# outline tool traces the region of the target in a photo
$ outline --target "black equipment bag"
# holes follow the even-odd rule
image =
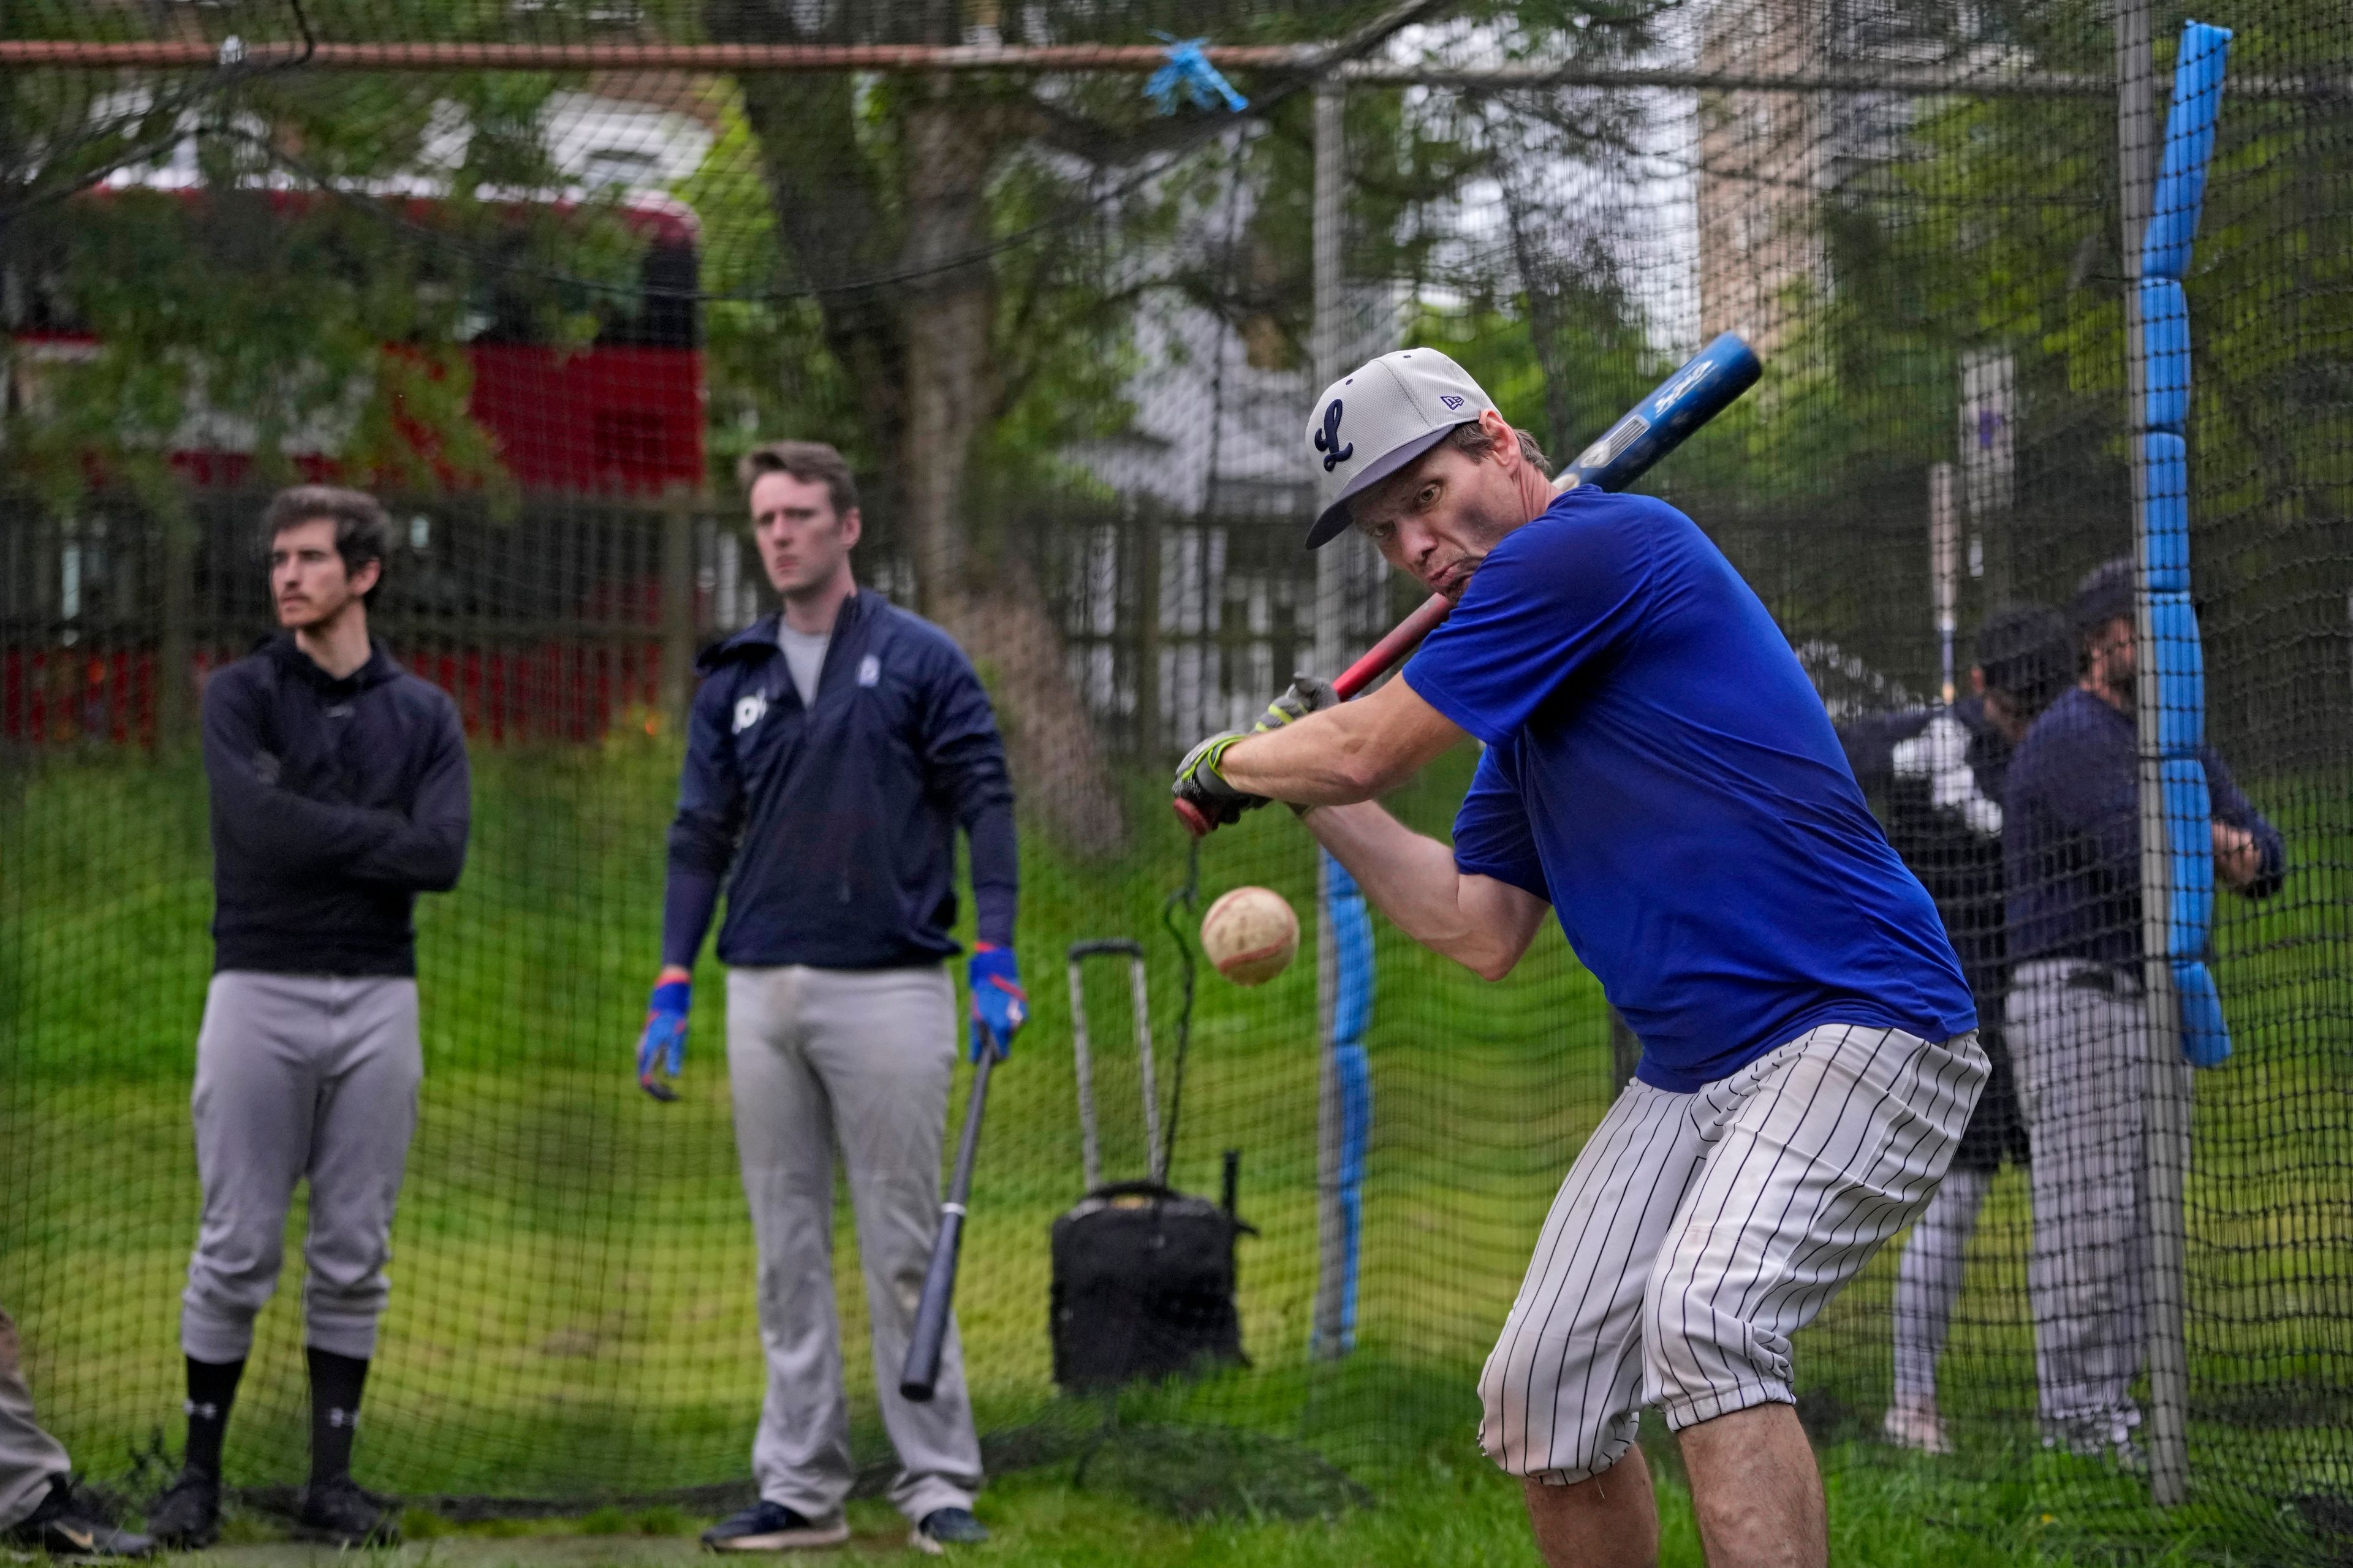
[[[1250,1228],[1229,1209],[1148,1181],[1113,1184],[1097,1190],[1052,1223],[1050,1326],[1055,1383],[1067,1391],[1092,1390],[1246,1362],[1236,1305],[1236,1239]]]
[[[1225,1364],[1246,1364],[1236,1303],[1236,1238],[1256,1231],[1235,1214],[1240,1152],[1225,1152],[1221,1205],[1183,1194],[1166,1185],[1154,1075],[1144,949],[1130,940],[1074,942],[1068,954],[1086,1197],[1051,1224],[1050,1331],[1055,1382],[1067,1391],[1095,1390]],[[1150,1172],[1148,1180],[1102,1183],[1082,975],[1082,960],[1099,955],[1127,958]]]

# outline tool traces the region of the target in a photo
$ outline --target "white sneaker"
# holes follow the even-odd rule
[[[1926,1402],[1900,1401],[1888,1408],[1883,1422],[1883,1434],[1887,1441],[1895,1446],[1932,1455],[1947,1455],[1953,1451],[1935,1404]]]

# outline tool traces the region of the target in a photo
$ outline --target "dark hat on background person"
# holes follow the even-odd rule
[[[2135,564],[2129,556],[2119,556],[2094,567],[2079,580],[2068,605],[2068,619],[2077,638],[2085,637],[2116,618],[2130,618],[2135,613]]]
[[[1975,658],[1988,689],[2005,694],[2031,712],[2040,710],[2074,680],[2077,668],[2076,650],[2068,620],[2054,610],[2037,605],[2020,603],[2002,605],[1988,615],[1976,634]]]

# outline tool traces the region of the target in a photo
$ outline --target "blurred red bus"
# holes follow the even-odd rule
[[[495,738],[596,739],[619,713],[652,704],[659,690],[661,547],[649,502],[671,489],[700,490],[705,478],[705,392],[699,303],[699,226],[691,209],[659,192],[636,192],[596,210],[641,241],[634,289],[575,289],[565,306],[593,314],[595,335],[585,346],[558,346],[538,331],[547,279],[479,265],[469,279],[463,347],[470,377],[469,410],[522,492],[522,517],[489,526],[463,489],[400,510],[401,549],[379,615],[402,658],[456,694],[471,728]],[[154,735],[163,550],[153,521],[101,489],[75,518],[52,518],[20,501],[0,539],[0,741],[144,742]],[[245,548],[253,508],[251,441],[238,420],[193,409],[168,458],[194,485],[190,647],[195,677],[238,653],[270,621],[258,566]],[[97,353],[98,340],[33,264],[19,263],[0,282],[13,346],[11,397],[23,403],[44,395],[50,366]],[[308,478],[368,483],[340,468],[333,429],[312,429],[286,444],[296,468]],[[373,192],[399,222],[430,231],[442,206],[431,195]],[[521,217],[571,215],[587,204],[570,195],[491,203]],[[291,214],[343,195],[286,188],[269,192],[273,208]],[[112,199],[102,188],[74,198],[75,204]]]
[[[524,287],[503,278],[495,261],[469,277],[464,348],[472,380],[469,412],[495,445],[504,467],[526,493],[655,495],[672,486],[699,487],[703,479],[705,394],[699,305],[699,227],[691,208],[659,192],[634,192],[614,203],[610,213],[644,244],[634,289],[577,289],[597,325],[586,347],[563,348],[545,341]],[[1,292],[16,347],[14,396],[21,402],[38,397],[45,365],[95,353],[98,341],[33,265],[18,264]],[[174,467],[203,486],[234,486],[245,482],[250,468],[249,444],[224,435],[237,428],[235,419],[191,416],[185,446],[170,454]],[[372,195],[403,222],[430,234],[443,205],[431,196]],[[294,442],[297,465],[316,478],[335,472],[332,432],[311,432]],[[517,216],[539,209],[565,216],[584,208],[578,196],[564,195],[491,204]],[[286,188],[269,191],[272,207],[291,214],[344,195]],[[103,186],[75,200],[103,202],[114,194]],[[203,192],[181,187],[182,198],[197,202]]]

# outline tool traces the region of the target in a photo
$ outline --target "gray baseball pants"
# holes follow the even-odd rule
[[[1915,1225],[1910,1241],[1900,1259],[1893,1306],[1894,1398],[1899,1405],[1933,1407],[1936,1399],[1936,1370],[1963,1286],[1965,1252],[1995,1174],[1990,1170],[1948,1168],[1936,1194]]]
[[[52,1479],[70,1470],[67,1450],[37,1424],[31,1394],[22,1373],[18,1335],[14,1321],[0,1309],[0,1530],[6,1530],[26,1518],[47,1497]]]
[[[305,1306],[308,1345],[363,1360],[374,1353],[378,1319],[387,1300],[391,1227],[415,1124],[422,1070],[417,988],[414,979],[223,972],[212,977],[200,1031],[192,1108],[203,1200],[201,1226],[183,1298],[182,1346],[187,1356],[207,1363],[238,1362],[249,1353],[255,1318],[274,1291],[280,1269],[286,1216],[297,1181],[310,1181]]]
[[[2007,1010],[2009,1036],[2017,1060],[2021,1101],[2034,1151],[2031,1183],[2034,1231],[2028,1272],[2042,1416],[2050,1436],[2085,1449],[2120,1441],[2141,1418],[2128,1391],[2142,1357],[2144,1281],[2149,1242],[2145,1203],[2143,1100],[2150,1065],[2147,1011],[2137,977],[2108,966],[2075,961],[2042,961],[2017,966]]]
[[[1635,1440],[1641,1404],[1655,1404],[1674,1431],[1766,1403],[1793,1403],[1790,1338],[1926,1205],[1947,1168],[1989,1069],[1973,1030],[1936,1044],[1895,1029],[1832,1025],[1813,1029],[1694,1093],[1672,1093],[1636,1080],[1623,1091],[1575,1160],[1550,1212],[1525,1281],[1481,1378],[1482,1449],[1507,1472],[1561,1485],[1608,1470]]]
[[[738,1152],[758,1253],[758,1309],[769,1380],[752,1462],[761,1496],[823,1523],[838,1519],[855,1476],[831,1269],[834,1163],[837,1151],[847,1172],[865,1280],[874,1369],[882,1418],[902,1466],[889,1496],[912,1521],[944,1507],[968,1508],[982,1483],[982,1466],[956,1332],[951,1325],[934,1400],[915,1405],[898,1394],[902,1365],[939,1222],[941,1146],[957,1045],[953,985],[941,965],[874,971],[821,970],[804,966],[733,967],[728,975],[728,1050]]]

